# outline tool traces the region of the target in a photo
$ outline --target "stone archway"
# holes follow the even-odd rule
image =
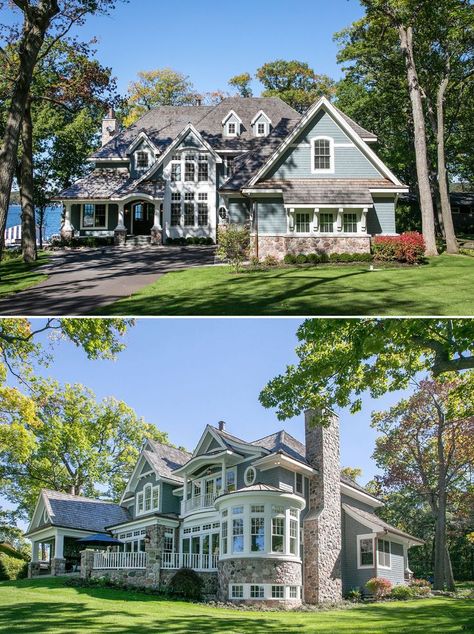
[[[155,205],[152,203],[142,200],[137,199],[126,203],[124,207],[124,223],[127,230],[127,234],[136,236],[143,235],[149,236],[154,225]]]

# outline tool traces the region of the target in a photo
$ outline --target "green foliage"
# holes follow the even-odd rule
[[[313,69],[306,63],[295,60],[287,61],[282,59],[266,63],[257,69],[256,77],[265,86],[261,96],[268,97],[277,96],[287,103],[299,112],[303,112],[321,96],[332,97],[335,91],[335,82],[326,75],[317,75]]]
[[[348,600],[354,603],[359,603],[362,601],[363,595],[361,589],[358,587],[354,588],[351,588],[347,594],[346,597]]]
[[[384,598],[390,594],[392,589],[392,582],[386,578],[380,577],[374,577],[367,581],[365,585],[369,593],[373,595],[376,600],[379,600]]]
[[[189,237],[187,238],[181,237],[177,238],[168,238],[165,243],[169,246],[181,246],[192,245],[209,246],[214,244],[213,238],[209,237]]]
[[[341,475],[342,475],[354,481],[356,481],[361,477],[363,472],[361,468],[357,467],[343,467],[341,470]]]
[[[296,258],[296,264],[306,264],[308,261],[308,256],[304,254],[298,254]]]
[[[276,257],[271,255],[267,255],[264,259],[263,261],[263,265],[267,267],[271,267],[278,266],[279,262],[279,261]]]
[[[240,96],[245,98],[252,97],[252,90],[250,86],[251,76],[248,72],[244,72],[244,73],[234,76],[228,81],[229,85],[237,89]]]
[[[187,568],[182,568],[173,575],[168,584],[169,591],[174,595],[185,599],[199,601],[202,597],[202,587],[203,583],[199,575],[194,570]]]
[[[237,225],[230,225],[224,228],[220,227],[218,231],[218,243],[217,256],[222,260],[229,262],[235,272],[239,271],[242,264],[249,256],[250,242],[250,232],[248,228]]]
[[[331,253],[329,256],[329,262],[334,263],[342,263],[365,262],[372,262],[373,258],[372,254],[368,253]]]
[[[391,598],[397,600],[407,600],[412,598],[416,595],[414,591],[409,585],[398,585],[391,589],[390,596]]]
[[[284,256],[283,260],[285,264],[296,264],[296,255],[289,253],[288,253]]]
[[[297,330],[299,344],[297,350],[300,363],[288,367],[285,373],[271,380],[260,394],[260,402],[266,407],[277,408],[277,415],[280,420],[297,415],[306,409],[319,408],[350,407],[353,413],[361,408],[361,393],[368,390],[373,398],[378,398],[387,392],[406,388],[418,372],[430,372],[434,374],[452,373],[474,366],[474,322],[468,319],[389,319],[368,318],[359,320],[339,319],[308,319]]]
[[[128,95],[128,111],[124,119],[124,125],[129,126],[133,124],[150,110],[158,106],[166,105],[170,106],[191,105],[196,103],[198,97],[188,77],[170,68],[163,68],[149,71],[138,71],[138,81],[130,83]]]
[[[0,550],[0,581],[9,580],[13,580],[26,578],[28,569],[28,565],[24,558],[15,556],[11,556]]]

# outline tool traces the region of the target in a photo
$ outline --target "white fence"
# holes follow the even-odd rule
[[[16,225],[6,229],[4,235],[4,242],[5,246],[9,246],[18,245],[21,243],[22,231],[22,225]],[[36,240],[39,244],[40,233],[39,229],[40,228],[36,227]]]
[[[146,552],[95,552],[94,554],[93,569],[135,569],[146,568],[148,555]]]
[[[195,570],[216,570],[217,566],[218,556],[209,554],[177,553],[164,552],[162,558],[162,568],[167,569],[177,569],[183,567],[191,568]]]
[[[213,507],[217,494],[212,493],[210,494],[195,496],[182,502],[182,512],[186,513],[196,509]]]

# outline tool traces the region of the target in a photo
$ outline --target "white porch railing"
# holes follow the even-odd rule
[[[210,494],[202,495],[193,497],[183,501],[181,510],[182,514],[187,513],[194,510],[208,508],[212,508],[215,500],[219,494],[213,493]]]
[[[191,568],[195,570],[216,570],[217,568],[218,555],[185,553],[174,553],[164,552],[162,558],[162,568],[167,569],[177,569],[183,567]]]
[[[94,554],[93,569],[135,569],[146,568],[148,555],[146,552],[95,552]]]
[[[4,240],[5,246],[12,246],[21,244],[22,232],[22,225],[16,225],[5,229],[4,235]],[[39,243],[40,234],[38,226],[36,226],[36,242]]]

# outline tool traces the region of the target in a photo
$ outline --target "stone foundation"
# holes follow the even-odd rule
[[[30,578],[35,577],[40,575],[40,570],[41,570],[40,566],[40,562],[36,562],[30,561],[28,564],[28,578]]]
[[[302,567],[299,562],[262,558],[234,558],[218,562],[218,572],[219,588],[218,592],[219,600],[224,601],[229,600],[228,593],[229,584],[233,583],[238,584],[242,583],[261,584],[277,584],[301,586],[302,582]],[[241,600],[240,603],[260,605],[265,604],[274,606],[286,604],[284,600],[265,601],[259,600]],[[294,599],[288,602],[293,607],[298,604],[299,600]]]
[[[317,252],[330,254],[333,253],[370,253],[370,236],[351,237],[345,236],[298,236],[294,235],[290,236],[264,236],[260,235],[258,239],[258,255],[259,259],[263,259],[268,256],[272,256],[281,261],[286,254],[308,254]],[[251,236],[251,254],[256,256],[256,236]]]
[[[51,575],[55,576],[64,575],[66,572],[66,560],[64,559],[55,558],[51,559]]]
[[[126,241],[127,231],[126,229],[115,229],[114,232],[114,242],[115,246],[122,246],[124,245]]]
[[[151,245],[157,246],[162,244],[162,230],[158,228],[153,227],[151,230]]]
[[[200,578],[203,583],[202,590],[203,598],[208,601],[217,599],[218,595],[218,572],[202,572],[196,571],[196,573]],[[170,581],[172,577],[176,574],[177,570],[174,569],[170,570],[163,570],[162,568],[160,578],[160,583],[166,586]]]

